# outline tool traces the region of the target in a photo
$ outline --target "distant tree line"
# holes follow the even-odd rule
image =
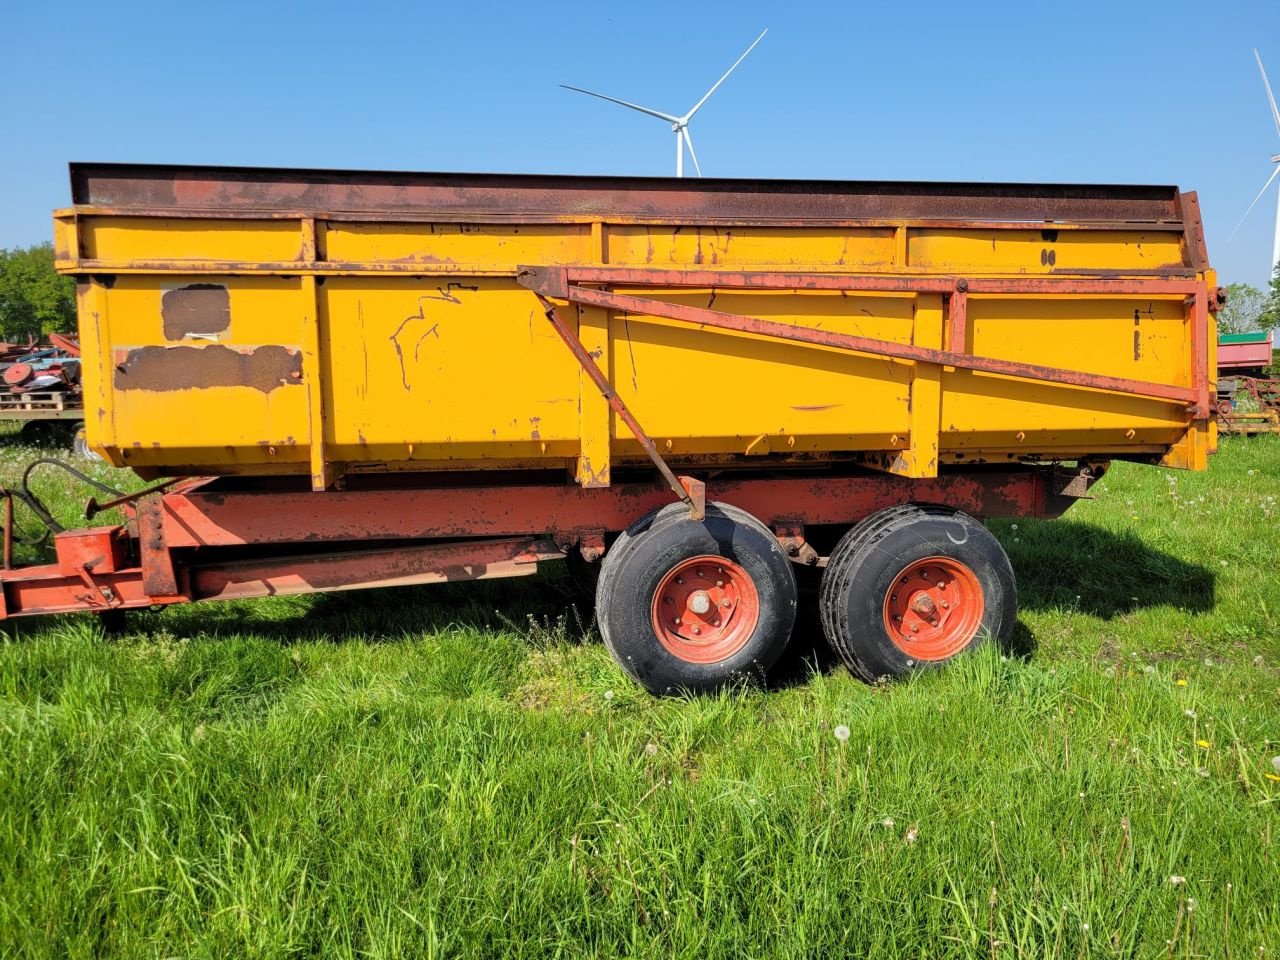
[[[54,250],[48,242],[27,247],[0,250],[0,340],[17,343],[39,338],[52,332],[70,332],[74,330],[76,318],[75,283],[71,278],[59,275],[54,268]]]
[[[1280,266],[1276,268],[1267,292],[1245,283],[1234,283],[1227,286],[1228,296],[1227,306],[1218,314],[1219,331],[1225,333],[1239,333],[1272,329],[1280,326]]]

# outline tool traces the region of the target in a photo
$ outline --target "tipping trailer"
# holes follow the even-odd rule
[[[55,213],[57,268],[77,278],[88,442],[111,463],[163,483],[125,500],[127,525],[57,533],[55,563],[0,573],[2,616],[123,609],[201,600],[532,574],[541,561],[562,558],[595,587],[600,632],[622,668],[651,690],[706,689],[772,664],[788,641],[798,602],[796,568],[822,573],[818,601],[828,638],[850,667],[867,678],[897,675],[1011,633],[1015,616],[1014,573],[983,518],[1060,515],[1117,458],[1201,470],[1215,445],[1213,316],[1222,298],[1207,260],[1196,196],[1171,187],[639,179],[73,164],[72,207]]]

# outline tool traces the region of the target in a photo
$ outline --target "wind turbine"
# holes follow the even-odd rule
[[[684,161],[684,148],[687,147],[698,176],[702,176],[688,127],[693,117],[719,87],[764,37],[768,30],[766,28],[739,58],[696,104],[683,115],[679,117],[582,88],[561,83],[563,88],[575,91],[615,103],[671,123],[672,129],[676,136],[676,177],[683,177]]]
[[[1255,48],[1254,53],[1262,78],[1278,135],[1280,135],[1280,109],[1272,92],[1263,63],[1258,52]],[[1280,174],[1280,153],[1270,157],[1271,162],[1276,165],[1274,170],[1250,205],[1232,233],[1232,238],[1249,214]],[[1272,276],[1280,263],[1280,190],[1277,190],[1277,210],[1273,245]]]

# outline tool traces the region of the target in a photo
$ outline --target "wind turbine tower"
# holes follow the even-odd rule
[[[711,96],[763,38],[767,32],[765,29],[729,69],[703,96],[697,103],[681,116],[672,115],[582,88],[561,83],[563,88],[589,95],[623,106],[668,122],[676,137],[676,176],[682,178],[684,169],[684,153],[686,146],[698,176],[702,175],[689,131],[690,121]]]
[[[1254,55],[1259,68],[1278,137],[1280,137],[1280,111],[1273,93],[1261,57],[1255,48]],[[1232,237],[1253,209],[1280,175],[1280,152],[1269,159],[1275,168],[1233,231]],[[1277,206],[1274,233],[1271,276],[1275,276],[1275,272],[1280,263],[1280,189],[1277,189]]]

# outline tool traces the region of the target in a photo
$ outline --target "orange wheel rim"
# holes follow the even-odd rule
[[[974,639],[982,622],[985,604],[982,586],[971,568],[954,558],[936,556],[915,561],[899,572],[886,594],[883,613],[885,626],[890,638],[899,649],[915,660],[932,661],[946,660],[966,648]]]
[[[654,593],[651,611],[653,629],[661,645],[674,656],[689,663],[708,664],[725,660],[742,649],[754,631],[759,620],[759,596],[754,582],[740,565],[723,557],[705,555],[682,560],[665,574]]]

